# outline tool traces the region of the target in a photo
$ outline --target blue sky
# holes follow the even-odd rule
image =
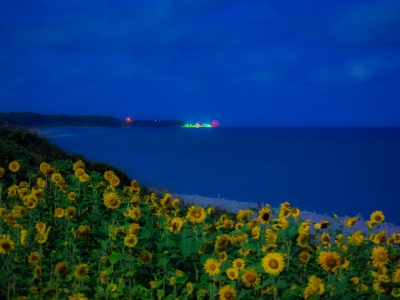
[[[400,126],[400,1],[369,0],[324,1],[208,0],[1,0],[0,5],[0,112],[20,112],[29,111],[47,114],[102,114],[122,118],[129,116],[135,119],[179,119],[191,122],[209,122],[217,119],[221,125],[276,126]]]

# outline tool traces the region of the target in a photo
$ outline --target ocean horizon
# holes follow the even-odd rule
[[[46,137],[53,143],[72,153],[81,153],[90,159],[111,164],[122,169],[131,178],[152,187],[162,187],[174,193],[196,195],[247,202],[257,202],[266,203],[276,207],[281,203],[287,201],[303,210],[324,214],[336,214],[340,216],[354,216],[360,213],[366,220],[374,210],[382,210],[386,217],[386,222],[400,224],[399,210],[400,186],[400,128],[392,127],[240,127],[194,128],[166,127],[153,128],[145,127],[123,128],[44,128],[39,129],[55,134]]]

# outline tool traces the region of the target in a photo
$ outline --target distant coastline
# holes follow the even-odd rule
[[[13,112],[9,113],[0,113],[0,126],[13,127],[17,126],[21,127],[30,128],[31,132],[35,132],[39,134],[45,135],[47,134],[35,128],[42,127],[105,127],[109,128],[128,127],[180,127],[184,125],[186,121],[178,120],[162,120],[158,119],[146,120],[141,119],[137,120],[131,118],[119,119],[111,116],[93,115],[77,115],[73,116],[65,114],[55,115],[49,115],[27,112],[22,113]]]

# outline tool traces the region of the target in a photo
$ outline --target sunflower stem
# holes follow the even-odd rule
[[[292,240],[290,240],[289,243],[287,257],[288,257],[287,262],[286,271],[290,270],[289,269],[290,261],[290,255]]]

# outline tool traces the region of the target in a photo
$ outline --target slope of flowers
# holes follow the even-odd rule
[[[376,233],[356,231],[350,235],[336,229],[354,226],[357,218],[348,218],[344,223],[333,226],[326,220],[315,224],[299,217],[300,210],[284,202],[276,212],[267,205],[255,217],[253,210],[241,210],[236,214],[229,213],[218,215],[213,207],[183,206],[169,194],[158,197],[154,194],[142,195],[138,184],[134,179],[129,186],[121,186],[119,178],[110,170],[102,174],[86,170],[83,162],[41,163],[36,172],[28,174],[29,181],[18,182],[16,174],[25,170],[18,161],[11,161],[8,166],[0,167],[0,299],[68,299],[73,300],[96,299],[258,299],[262,298],[279,299],[391,299],[400,296],[400,233],[387,234],[384,230]],[[385,220],[383,212],[373,212],[367,226],[372,229]],[[11,178],[12,184],[5,184],[5,178]]]

